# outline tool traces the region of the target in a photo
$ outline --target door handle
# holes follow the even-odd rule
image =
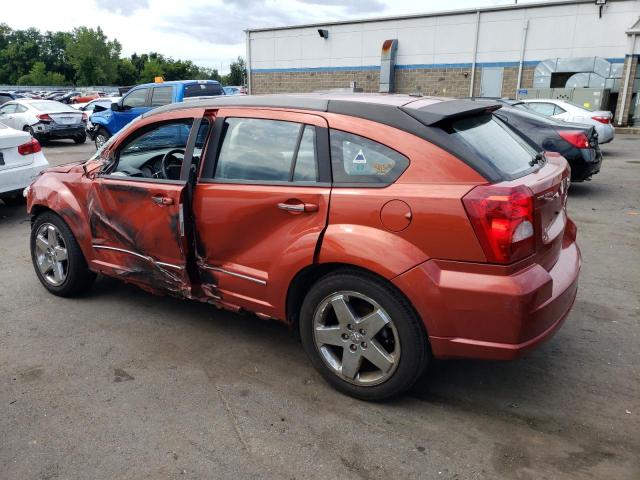
[[[159,205],[173,205],[175,201],[171,198],[158,195],[150,197],[152,198],[150,199],[155,203]]]
[[[318,212],[318,205],[311,203],[304,203],[300,202],[300,203],[291,204],[287,203],[278,203],[278,207],[279,209],[294,213],[301,213]]]

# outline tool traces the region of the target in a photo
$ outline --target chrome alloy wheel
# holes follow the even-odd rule
[[[400,357],[400,346],[398,333],[392,319],[380,305],[368,296],[352,291],[336,292],[324,299],[315,310],[313,321],[313,329],[315,345],[324,363],[340,378],[355,385],[364,386],[378,385],[389,379],[397,368]]]
[[[68,254],[65,242],[60,232],[57,227],[50,223],[44,223],[39,228],[36,234],[36,240],[35,244],[37,265],[42,276],[48,283],[54,286],[58,286],[65,282],[68,272]]]
[[[95,141],[96,149],[98,150],[107,142],[108,138],[103,134],[99,134],[95,137]]]

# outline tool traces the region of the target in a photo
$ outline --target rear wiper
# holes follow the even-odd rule
[[[543,153],[539,152],[530,160],[529,165],[532,167],[537,164],[541,164],[543,162],[544,158],[544,157]]]

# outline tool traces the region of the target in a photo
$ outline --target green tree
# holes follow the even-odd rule
[[[117,66],[117,74],[115,82],[119,85],[125,86],[132,85],[136,83],[139,76],[139,72],[137,70],[135,66],[130,59],[120,59]]]
[[[76,72],[76,82],[80,85],[105,85],[112,84],[117,76],[117,69],[121,47],[117,40],[109,41],[100,28],[94,29],[83,27],[78,27],[73,31],[71,40],[67,43],[66,50],[69,60]]]
[[[46,66],[44,62],[36,62],[29,73],[20,77],[17,81],[18,85],[53,85],[60,86],[68,84],[68,83],[63,75],[57,72],[49,72],[46,70]]]
[[[144,83],[153,82],[155,79],[155,77],[164,76],[164,70],[161,64],[158,60],[150,60],[145,63],[142,71],[139,78],[139,83]]]
[[[246,78],[246,64],[243,58],[239,56],[236,61],[230,64],[230,73],[225,77],[226,85],[236,85],[240,86],[245,84]]]

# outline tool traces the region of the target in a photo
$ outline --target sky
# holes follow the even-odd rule
[[[229,63],[240,55],[245,56],[245,29],[254,28],[417,13],[512,4],[515,0],[177,0],[55,0],[30,0],[26,10],[24,1],[3,0],[0,20],[16,30],[34,27],[42,31],[57,30],[69,31],[78,26],[101,27],[110,39],[117,38],[123,46],[122,54],[127,56],[135,52],[140,53],[155,51],[177,59],[190,60],[200,66],[216,68],[222,73],[227,73]],[[525,0],[518,3],[532,3]]]

